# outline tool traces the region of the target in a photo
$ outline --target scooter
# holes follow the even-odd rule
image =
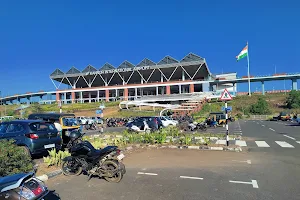
[[[20,173],[0,178],[0,200],[42,200],[49,192],[48,188],[46,186],[43,181],[40,180],[35,177],[35,172],[32,172],[28,173]]]

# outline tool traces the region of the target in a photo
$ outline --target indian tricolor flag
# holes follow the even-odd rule
[[[248,56],[248,46],[247,44],[241,52],[240,52],[238,56],[236,56],[237,60],[238,61],[243,58],[247,56]]]

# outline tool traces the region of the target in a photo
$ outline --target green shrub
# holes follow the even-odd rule
[[[2,140],[1,139],[0,146],[0,177],[14,174],[23,172],[25,173],[33,170],[33,162],[30,157],[30,156],[26,154],[22,148],[15,145],[13,140],[8,141]]]
[[[259,97],[256,103],[251,105],[249,109],[250,113],[255,114],[261,115],[270,114],[270,109],[268,103],[264,98],[260,97]]]
[[[62,160],[66,157],[72,155],[67,151],[60,151],[56,152],[56,149],[51,149],[53,150],[47,151],[49,152],[49,156],[45,157],[43,157],[44,163],[46,163],[48,167],[51,166],[60,166],[62,162]]]

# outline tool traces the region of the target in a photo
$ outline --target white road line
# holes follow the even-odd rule
[[[299,144],[300,144],[300,141],[295,141]]]
[[[275,131],[274,129],[270,128],[269,127],[270,130]]]
[[[265,125],[261,125],[264,127],[265,127]]]
[[[282,135],[293,140],[297,140],[296,139],[292,137],[287,135]]]
[[[241,161],[237,160],[233,160],[231,161],[238,162],[244,162],[248,164],[252,164],[251,160]]]
[[[137,174],[142,175],[148,175],[155,176],[159,174],[151,173],[138,172]]]
[[[259,147],[271,147],[264,141],[255,141],[256,145]]]
[[[224,144],[225,145],[226,144],[226,140],[218,140],[217,139],[216,144]]]
[[[251,180],[251,182],[237,181],[235,181],[229,180],[230,183],[237,183],[244,184],[248,184],[253,186],[253,188],[259,188],[256,180]]]
[[[280,146],[286,148],[293,148],[295,147],[290,144],[284,141],[274,141]]]
[[[180,178],[187,179],[192,179],[199,180],[203,180],[203,178],[197,177],[184,176],[180,176]]]
[[[239,146],[245,147],[246,145],[247,147],[246,141],[238,140],[236,140],[235,144]]]

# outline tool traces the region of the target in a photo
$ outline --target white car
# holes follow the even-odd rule
[[[79,123],[84,125],[85,124],[91,124],[91,123],[93,120],[83,116],[80,116],[76,118]]]
[[[160,118],[164,127],[167,127],[171,125],[173,126],[177,126],[178,125],[178,121],[176,120],[174,120],[166,116],[162,116],[158,117]]]

